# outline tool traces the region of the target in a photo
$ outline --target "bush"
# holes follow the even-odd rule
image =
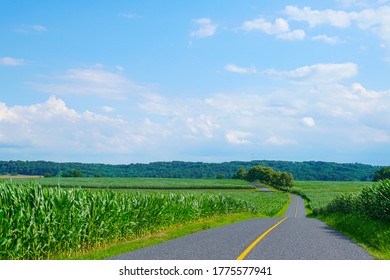
[[[356,194],[343,195],[338,197],[328,204],[324,212],[333,213],[337,212],[342,213],[350,213],[355,212],[359,213],[364,214],[373,218],[381,220],[390,221],[390,180],[385,180],[378,183],[378,184],[369,186],[363,189],[360,193]]]
[[[368,187],[363,189],[360,195],[360,202],[365,213],[369,216],[383,220],[390,221],[390,180],[383,180],[385,181],[380,181],[378,185]]]

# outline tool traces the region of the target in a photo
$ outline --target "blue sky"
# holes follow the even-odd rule
[[[302,161],[309,160],[367,163],[377,165],[390,165],[390,1],[341,0],[329,1],[126,1],[122,0],[68,1],[52,1],[2,0],[0,7],[0,159],[5,160],[39,160],[122,163],[181,160],[215,162],[258,159]]]

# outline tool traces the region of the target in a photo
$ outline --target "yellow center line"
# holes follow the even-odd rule
[[[250,246],[246,248],[236,260],[243,260],[247,255],[262,239],[269,233],[278,226],[285,221],[288,217],[285,217],[284,219],[280,221],[270,228],[254,241]]]
[[[297,201],[295,213],[294,218],[297,218],[298,210],[299,199],[297,199]]]

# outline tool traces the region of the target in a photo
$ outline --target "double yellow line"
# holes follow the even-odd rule
[[[245,249],[242,253],[236,260],[243,260],[252,249],[268,234],[277,227],[289,218],[287,217],[286,217],[274,225],[265,232],[254,241],[250,246]],[[297,198],[297,202],[295,210],[294,218],[297,218],[298,213],[298,209],[299,201]]]

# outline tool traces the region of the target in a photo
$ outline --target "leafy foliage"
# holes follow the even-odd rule
[[[165,193],[145,193],[117,192],[104,190],[96,191],[77,189],[45,188],[37,184],[30,184],[26,186],[6,183],[0,183],[0,259],[42,259],[60,253],[86,250],[102,243],[145,235],[175,224],[187,222],[220,214],[243,212],[257,213],[258,211],[254,204],[230,195],[215,194]]]
[[[87,177],[93,177],[96,175],[103,177],[142,177],[165,178],[215,178],[223,174],[226,178],[230,178],[241,168],[248,170],[252,167],[257,165],[266,166],[278,171],[291,173],[296,180],[337,181],[372,181],[375,171],[379,170],[381,167],[356,163],[352,164],[341,164],[329,162],[319,162],[313,161],[299,162],[277,161],[236,161],[220,163],[186,162],[179,161],[165,162],[154,162],[147,164],[142,164],[136,163],[124,165],[95,164],[73,163],[60,163],[44,161],[0,161],[0,174],[49,175],[60,177],[68,173],[73,170],[79,170]]]
[[[374,175],[373,181],[377,182],[378,181],[388,179],[390,179],[390,167],[386,167],[376,171]]]
[[[385,180],[380,182],[376,185],[371,185],[363,189],[360,193],[356,194],[351,194],[345,195],[338,197],[329,204],[326,208],[326,212],[332,213],[334,212],[351,213],[356,212],[361,213],[373,218],[381,220],[390,221],[390,180]]]
[[[233,176],[233,178],[237,178],[244,179],[248,181],[253,182],[257,181],[264,184],[280,189],[286,190],[292,187],[293,183],[293,177],[290,173],[284,172],[274,171],[272,168],[264,166],[254,166],[248,171],[247,171],[241,167]]]

